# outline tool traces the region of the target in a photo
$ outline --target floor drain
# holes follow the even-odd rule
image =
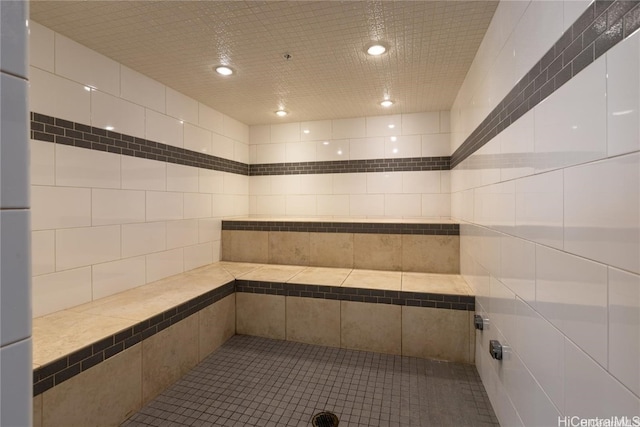
[[[338,426],[339,422],[338,417],[334,414],[330,412],[321,412],[313,416],[312,421],[312,426],[317,427],[334,427]]]

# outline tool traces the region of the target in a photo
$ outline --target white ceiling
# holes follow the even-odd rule
[[[497,6],[497,1],[262,1],[33,1],[29,2],[31,19],[64,35],[248,125],[344,118],[450,109]],[[373,41],[383,41],[390,50],[381,57],[366,56],[365,47]],[[212,67],[226,61],[236,72],[232,77],[221,77],[212,71]],[[378,104],[387,93],[396,103],[386,110]],[[291,113],[285,118],[278,118],[273,113],[281,106]],[[290,60],[283,59],[286,52],[292,56]]]

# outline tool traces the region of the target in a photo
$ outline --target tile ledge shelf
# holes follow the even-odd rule
[[[33,319],[33,335],[34,347],[33,368],[34,397],[81,373],[218,301],[237,292],[242,292],[363,302],[471,311],[475,310],[475,297],[468,286],[462,291],[454,289],[450,292],[443,292],[442,286],[438,289],[430,289],[428,284],[422,289],[403,290],[342,286],[344,280],[331,286],[295,283],[295,274],[285,280],[251,280],[247,273],[264,268],[295,269],[295,266],[286,266],[230,262],[221,261],[81,305]],[[108,321],[115,324],[110,328],[102,326],[101,332],[93,330],[96,321]],[[430,276],[444,277],[448,276],[463,280],[459,275],[432,275],[424,273],[426,280]],[[298,267],[298,273],[315,267]],[[88,332],[90,336],[78,340],[79,335]],[[325,272],[344,269],[322,268]],[[70,343],[66,337],[73,337],[74,342]],[[61,327],[54,326],[57,319]]]

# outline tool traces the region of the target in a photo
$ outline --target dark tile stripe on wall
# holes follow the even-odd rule
[[[517,84],[469,136],[453,154],[451,158],[451,168],[455,167],[555,91],[608,50],[640,28],[640,1],[607,1],[597,0],[589,5],[587,9]]]
[[[67,356],[42,366],[33,371],[33,395],[36,396],[109,358],[130,347],[180,321],[235,292],[235,283],[233,281],[144,321],[93,344],[76,351]]]
[[[249,168],[247,164],[169,145],[106,130],[32,112],[31,117],[31,138],[37,140],[130,156],[172,163],[245,175],[249,175]]]
[[[331,222],[313,221],[309,222],[295,221],[264,221],[222,220],[222,230],[259,231],[313,232],[320,233],[353,233],[376,234],[403,234],[426,235],[459,235],[459,224],[415,223],[373,223]]]
[[[36,140],[100,151],[190,166],[250,176],[273,175],[382,172],[449,170],[450,157],[431,157],[333,161],[263,164],[251,165],[207,154],[111,131],[37,113],[31,111],[31,138]]]
[[[475,296],[470,296],[426,293],[369,289],[363,288],[340,287],[302,284],[258,281],[236,279],[236,292],[278,295],[292,297],[301,297],[373,303],[437,308],[470,311],[475,311]]]
[[[358,160],[331,161],[265,164],[256,164],[250,165],[250,176],[271,175],[319,174],[340,173],[390,172],[409,171],[425,171],[450,170],[450,157],[418,157],[416,158],[382,159]]]

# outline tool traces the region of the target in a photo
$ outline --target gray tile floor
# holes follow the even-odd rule
[[[177,382],[125,422],[121,426],[310,426],[312,415],[322,411],[331,411],[339,417],[339,426],[498,426],[497,421],[475,367],[468,365],[317,346],[248,336],[236,335]]]

